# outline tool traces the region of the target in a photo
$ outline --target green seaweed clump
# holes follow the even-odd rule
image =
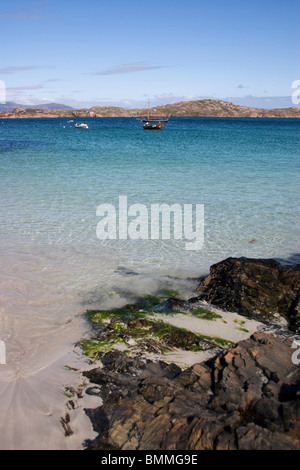
[[[222,316],[208,309],[201,307],[191,311],[191,313],[192,315],[202,319],[207,320],[213,321],[217,319],[222,319]]]
[[[141,354],[145,352],[160,352],[178,349],[193,351],[204,351],[215,348],[216,346],[227,347],[234,343],[222,338],[207,336],[174,326],[166,321],[155,320],[154,316],[157,311],[156,307],[161,301],[161,297],[146,294],[135,303],[126,305],[122,307],[109,310],[91,310],[86,313],[86,317],[91,324],[96,334],[89,340],[84,339],[80,343],[83,354],[95,360],[104,353],[120,347],[136,354]],[[222,317],[214,312],[205,308],[198,308],[182,313],[207,320],[214,320]],[[162,296],[170,298],[171,291],[162,290],[158,293]],[[165,312],[167,316],[170,314]]]

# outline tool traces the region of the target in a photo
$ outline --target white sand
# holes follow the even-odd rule
[[[95,408],[101,405],[101,398],[84,394],[84,399],[72,398],[75,405],[74,410],[67,407],[68,398],[65,394],[64,385],[76,388],[82,383],[82,377],[76,371],[66,370],[65,365],[85,370],[89,368],[87,364],[73,352],[63,356],[58,360],[33,374],[26,377],[22,376],[16,379],[0,379],[1,397],[0,436],[0,450],[62,450],[83,449],[82,445],[85,439],[92,439],[97,435],[92,429],[91,422],[84,412],[84,408]],[[61,423],[61,418],[66,416],[67,412],[70,417],[70,427],[74,433],[66,438],[65,432]]]
[[[83,384],[83,378],[80,373],[70,370],[66,370],[66,365],[82,371],[102,364],[88,364],[86,360],[77,354],[70,343],[69,352],[65,350],[49,361],[48,365],[44,366],[32,373],[11,378],[2,374],[0,381],[1,413],[0,418],[0,450],[10,449],[15,450],[60,450],[83,449],[83,444],[86,439],[93,439],[96,435],[92,428],[92,424],[84,412],[84,408],[95,408],[102,405],[100,397],[84,394],[84,398],[79,399],[75,396],[71,398],[75,405],[75,409],[71,409],[66,405],[70,399],[64,395],[64,386],[72,386],[76,389]],[[156,314],[154,319],[162,320],[176,326],[209,336],[216,336],[234,342],[247,338],[263,324],[254,320],[249,320],[237,314],[211,309],[223,317],[212,321],[198,318],[189,314],[177,313],[173,315]],[[147,358],[154,360],[160,359],[164,361],[177,363],[180,367],[184,368],[215,355],[217,348],[206,351],[195,352],[175,350],[169,353],[161,355],[155,354],[147,354]],[[64,429],[61,423],[61,418],[65,417],[69,412],[70,420],[69,425],[74,433],[66,438]],[[249,331],[241,331],[241,327]]]
[[[209,309],[222,317],[212,320],[207,320],[196,317],[190,314],[179,313],[171,315],[161,314],[157,314],[155,318],[171,324],[180,328],[184,328],[193,332],[213,337],[218,337],[235,343],[239,341],[247,338],[264,324],[256,320],[248,319],[236,313],[226,312],[209,307]]]

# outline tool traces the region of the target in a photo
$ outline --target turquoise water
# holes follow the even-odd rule
[[[182,296],[192,293],[196,283],[185,279],[206,273],[211,264],[230,256],[273,257],[290,262],[299,261],[299,128],[300,120],[260,119],[174,118],[159,132],[144,131],[139,120],[122,118],[102,119],[84,119],[90,125],[88,130],[75,129],[66,119],[7,120],[0,122],[0,241],[0,340],[6,344],[6,365],[0,365],[0,379],[13,380],[12,387],[1,386],[0,427],[3,426],[1,448],[32,448],[31,436],[45,436],[45,447],[51,441],[52,432],[59,426],[56,421],[51,428],[43,417],[52,415],[57,407],[57,390],[61,389],[61,377],[54,374],[50,366],[63,358],[88,329],[81,315],[86,309],[120,305],[140,294],[154,293],[158,286],[177,289]],[[100,204],[107,203],[118,207],[119,196],[128,196],[128,205],[141,204],[148,208],[153,204],[204,204],[204,245],[200,251],[186,251],[184,239],[98,240],[96,230],[99,219],[95,213]],[[45,371],[42,380],[38,380],[38,371]],[[34,431],[28,431],[29,423],[34,423]],[[26,402],[27,415],[21,404]]]
[[[8,120],[2,123],[0,130],[1,214],[0,234],[2,247],[49,246],[79,247],[83,245],[99,251],[105,245],[135,259],[138,263],[145,260],[171,265],[180,257],[184,265],[186,257],[199,270],[215,261],[231,255],[271,256],[287,258],[298,250],[299,244],[299,120],[173,118],[161,132],[146,132],[135,119],[86,119],[90,127],[88,131],[76,130],[64,120]],[[205,204],[205,241],[203,251],[187,254],[182,241],[135,243],[102,243],[96,238],[97,205],[107,202],[117,206],[119,195],[127,195],[129,204],[137,203],[149,206],[154,203]],[[176,260],[162,257],[162,244],[176,253]]]
[[[85,119],[89,126],[88,130],[74,129],[74,124],[61,119],[10,120],[2,121],[0,127],[1,210],[0,215],[1,263],[0,292],[2,319],[2,337],[10,341],[9,352],[15,358],[36,340],[39,348],[44,335],[65,335],[65,325],[74,320],[74,315],[104,302],[121,301],[122,293],[129,295],[154,290],[162,276],[190,277],[206,273],[210,265],[229,256],[273,257],[288,260],[296,260],[299,249],[299,120],[261,119],[174,118],[159,132],[145,131],[136,119],[117,118],[103,119]],[[204,204],[204,245],[200,251],[186,251],[184,239],[132,240],[98,240],[96,230],[99,219],[95,212],[100,204],[109,203],[117,208],[120,195],[127,196],[129,205],[142,204],[150,209],[151,204]],[[140,273],[134,279],[124,276],[125,270]]]

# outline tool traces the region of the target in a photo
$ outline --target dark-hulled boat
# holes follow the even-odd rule
[[[140,119],[142,123],[146,123],[142,127],[147,130],[161,130],[163,126],[162,122],[166,123],[169,122],[169,118],[166,116],[150,115],[150,102],[148,99],[148,111],[146,116],[141,116]]]
[[[164,125],[160,122],[156,123],[146,122],[143,126],[144,129],[147,130],[161,130],[163,126]]]

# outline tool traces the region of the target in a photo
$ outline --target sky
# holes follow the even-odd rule
[[[179,101],[209,98],[234,101],[238,104],[272,107],[282,107],[293,106],[291,99],[293,81],[300,80],[299,41],[300,19],[300,0],[153,0],[149,1],[133,0],[9,0],[0,0],[0,81],[5,84],[6,100],[24,104],[61,103],[75,107],[107,106],[113,105],[131,108],[144,106],[149,97],[151,105],[174,103]]]

